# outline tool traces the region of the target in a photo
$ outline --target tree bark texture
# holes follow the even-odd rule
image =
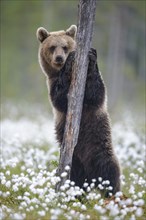
[[[73,66],[73,71],[71,84],[68,96],[68,110],[66,120],[65,130],[64,134],[63,143],[60,150],[60,158],[58,170],[59,177],[63,171],[64,172],[66,166],[69,165],[71,169],[73,153],[74,149],[77,144],[81,118],[83,102],[85,86],[87,74],[88,64],[88,52],[91,46],[92,35],[93,31],[93,25],[95,18],[96,4],[96,0],[80,0],[79,4],[78,19],[77,43],[77,46],[75,58],[75,62]],[[57,186],[57,190],[59,190],[60,186],[64,184],[66,180],[70,178],[70,170],[67,176],[61,179],[61,182]]]

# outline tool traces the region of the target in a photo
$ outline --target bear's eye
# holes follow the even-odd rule
[[[63,49],[65,53],[69,50],[68,49],[67,46],[64,46]]]
[[[48,49],[52,52],[54,52],[54,51],[56,47],[54,46],[52,46]]]

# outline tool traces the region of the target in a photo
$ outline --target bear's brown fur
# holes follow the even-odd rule
[[[96,186],[98,186],[100,176],[104,180],[109,180],[112,187],[111,191],[113,194],[120,190],[120,182],[119,178],[120,174],[120,170],[118,162],[114,153],[112,145],[110,124],[106,104],[106,95],[105,86],[98,68],[96,51],[92,48],[89,52],[89,63],[87,77],[83,107],[81,122],[78,141],[74,151],[71,172],[71,180],[75,181],[76,185],[82,187],[85,180],[89,183],[91,183],[92,179],[96,179]],[[71,81],[72,67],[74,61],[75,55],[74,51],[76,47],[75,37],[77,29],[75,25],[73,25],[65,31],[61,31],[48,33],[44,28],[39,28],[37,32],[37,37],[40,42],[39,57],[40,66],[47,77],[48,89],[54,112],[55,116],[55,123],[58,143],[62,144],[65,125],[68,101],[68,93]],[[106,195],[110,195],[108,190]]]
[[[75,40],[74,40],[76,33],[76,26],[74,25],[73,24],[70,28],[65,31],[52,32],[48,33],[44,28],[39,28],[37,31],[37,36],[39,41],[41,42],[39,55],[40,63],[42,66],[45,73],[46,74],[49,76],[51,73],[52,75],[52,70],[56,72],[57,71],[61,69],[65,63],[66,60],[68,56],[71,51],[75,50],[76,44]]]

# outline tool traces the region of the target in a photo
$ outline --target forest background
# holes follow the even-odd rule
[[[2,103],[12,102],[16,106],[24,103],[30,106],[30,103],[40,105],[51,113],[51,109],[49,104],[45,80],[38,63],[38,50],[39,44],[36,38],[36,31],[38,27],[43,26],[49,31],[53,31],[57,30],[66,29],[72,24],[77,24],[78,12],[78,1],[74,0],[60,0],[50,1],[44,0],[2,0],[1,3],[1,97]],[[122,1],[118,0],[104,0],[97,3],[96,19],[94,27],[93,47],[97,49],[99,67],[107,87],[109,109],[113,117],[119,117],[119,113],[131,112],[136,116],[143,118],[145,113],[145,59],[145,41],[146,37],[145,26],[145,1],[141,0],[126,0]]]

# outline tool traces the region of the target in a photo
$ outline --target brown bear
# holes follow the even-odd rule
[[[120,171],[119,164],[114,152],[112,144],[110,123],[106,103],[106,91],[104,83],[98,68],[96,50],[91,48],[88,55],[89,61],[83,106],[78,142],[74,150],[71,171],[71,180],[74,181],[77,186],[83,187],[85,180],[90,184],[92,179],[96,179],[95,187],[98,187],[100,182],[100,176],[104,182],[104,180],[110,180],[110,190],[105,189],[106,196],[108,196],[110,191],[113,194],[120,190]],[[76,45],[75,38],[77,30],[77,26],[73,25],[65,31],[49,32],[43,28],[39,28],[37,31],[37,37],[40,42],[39,55],[39,62],[41,67],[47,78],[48,89],[55,117],[55,124],[57,139],[60,145],[62,144],[65,125],[68,102],[68,93],[71,81],[72,70],[72,66],[74,62]]]

